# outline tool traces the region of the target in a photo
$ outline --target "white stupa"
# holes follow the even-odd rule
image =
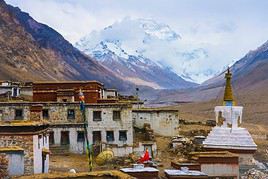
[[[257,145],[256,145],[247,129],[240,127],[242,120],[242,114],[243,106],[235,106],[235,103],[233,99],[231,83],[231,79],[232,75],[229,68],[225,76],[226,80],[226,84],[225,89],[223,106],[215,106],[216,120],[216,124],[218,125],[214,127],[207,137],[203,143],[204,147],[207,151],[219,151],[226,150],[235,153],[239,154],[240,164],[246,164],[246,165],[250,164],[253,158],[253,154],[257,149]]]

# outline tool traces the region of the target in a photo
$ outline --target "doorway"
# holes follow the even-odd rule
[[[153,158],[153,154],[152,145],[144,145],[144,150],[145,152],[147,148],[149,153],[150,158]]]
[[[101,131],[93,131],[93,153],[96,157],[101,151],[101,147],[102,149],[101,142]]]
[[[69,137],[69,131],[61,131],[61,145],[69,145],[70,142]]]

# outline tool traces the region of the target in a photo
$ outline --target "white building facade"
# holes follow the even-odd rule
[[[93,145],[95,155],[99,153],[106,148],[111,148],[113,151],[115,156],[123,156],[127,155],[133,151],[133,131],[132,116],[131,105],[127,104],[122,104],[114,103],[111,104],[88,105],[86,109],[88,125],[88,135],[89,143]]]
[[[150,124],[151,129],[153,129],[155,134],[156,134],[164,136],[174,136],[178,134],[179,126],[178,110],[165,109],[149,108],[142,108],[138,109],[134,109],[132,110],[133,124],[135,127],[142,128],[144,127],[144,124]]]

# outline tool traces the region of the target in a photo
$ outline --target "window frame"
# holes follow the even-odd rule
[[[15,120],[22,120],[23,118],[24,113],[23,109],[15,109],[14,113],[15,111],[15,117],[14,115]],[[20,113],[22,114],[20,116],[16,115],[19,114],[16,112],[21,111]]]
[[[119,130],[119,141],[127,142],[125,141],[129,140],[127,138],[127,130]],[[126,133],[124,134],[125,138],[123,141],[122,136],[123,133]]]
[[[68,109],[67,112],[67,119],[71,120],[75,119],[75,110],[73,109]],[[71,114],[70,111],[73,111],[73,115],[69,115]]]
[[[77,142],[84,142],[85,140],[85,132],[83,131],[77,131]]]
[[[113,113],[113,121],[121,121],[121,111],[119,110],[114,110]],[[115,118],[116,115],[115,114],[117,113],[119,113],[119,118],[118,118]],[[118,114],[117,115],[117,117],[118,117]]]
[[[93,121],[98,122],[98,121],[102,121],[102,111],[93,111]],[[96,118],[95,114],[98,113],[100,118]]]
[[[114,132],[115,131],[110,130],[108,131],[106,131],[106,140],[109,144],[109,142],[114,142],[115,141]],[[111,138],[113,139],[109,140],[108,139],[108,133],[112,134]]]
[[[49,119],[49,109],[42,109],[42,115],[43,119]],[[45,110],[47,115],[43,115],[45,114],[44,112]]]

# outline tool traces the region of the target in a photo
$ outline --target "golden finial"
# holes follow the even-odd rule
[[[232,74],[230,71],[230,69],[228,66],[227,73],[225,73],[226,84],[225,86],[224,97],[223,101],[224,99],[224,105],[228,106],[232,106],[234,105],[234,101],[233,97],[232,88],[231,84]]]

